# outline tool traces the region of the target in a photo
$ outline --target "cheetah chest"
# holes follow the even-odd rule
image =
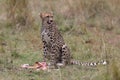
[[[48,43],[50,40],[50,36],[47,35],[49,35],[49,31],[43,30],[42,33],[42,39],[46,42]]]

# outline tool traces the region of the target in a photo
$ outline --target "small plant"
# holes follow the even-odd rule
[[[2,32],[0,35],[0,51],[1,53],[5,53],[5,51],[4,46],[7,44],[3,41],[5,41],[4,36],[4,34]]]
[[[13,51],[12,53],[11,51],[11,57],[16,58],[17,58],[21,57],[17,51]]]

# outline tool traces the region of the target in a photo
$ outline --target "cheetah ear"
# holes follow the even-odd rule
[[[43,20],[44,14],[44,13],[40,13],[39,15]]]
[[[53,11],[51,11],[50,14],[53,15],[54,15]]]

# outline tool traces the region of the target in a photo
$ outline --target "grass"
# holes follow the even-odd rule
[[[119,80],[120,78],[120,68],[119,70],[120,62],[119,64],[120,58],[120,53],[119,55],[120,49],[120,39],[119,16],[118,18],[120,11],[119,4],[120,4],[119,0],[74,0],[76,1],[70,0],[63,1],[57,0],[50,1],[44,0],[38,0],[32,1],[34,0],[29,0],[29,8],[31,11],[30,15],[34,18],[34,22],[32,27],[27,27],[29,26],[25,25],[26,28],[22,29],[20,28],[16,28],[16,25],[12,25],[6,18],[5,13],[6,15],[6,11],[4,10],[6,6],[4,1],[0,0],[0,6],[4,9],[1,9],[0,14],[3,16],[0,16],[0,80]],[[32,64],[37,61],[42,61],[43,56],[41,55],[43,54],[42,49],[42,43],[40,37],[40,27],[41,23],[40,19],[38,15],[39,12],[44,12],[47,11],[53,11],[55,16],[55,19],[58,25],[58,27],[62,34],[64,38],[66,43],[69,47],[74,59],[81,60],[79,61],[86,62],[92,62],[98,61],[102,59],[106,59],[109,61],[109,65],[105,66],[90,67],[72,66],[66,66],[65,68],[58,70],[60,71],[54,70],[50,71],[52,72],[44,71],[39,71],[24,69],[20,69],[20,66],[25,63]],[[22,27],[24,26],[19,26]]]

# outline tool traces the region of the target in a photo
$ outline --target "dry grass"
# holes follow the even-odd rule
[[[24,29],[24,27],[29,28],[28,26],[32,26],[33,22],[33,20],[31,12],[29,7],[29,3],[28,0],[20,0],[22,1],[16,0],[6,0],[6,4],[7,18],[8,22],[14,26],[16,26],[14,28],[18,27],[17,28],[19,27]]]
[[[0,0],[0,7],[2,8],[0,12],[0,80],[55,80],[119,80],[120,78],[120,68],[119,70],[120,62],[119,64],[120,58],[120,53],[119,55],[120,49],[120,16],[119,18],[120,10],[120,0],[51,0],[27,0],[25,1],[29,1],[24,4],[28,6],[23,6],[23,5],[21,1],[17,0],[6,0],[11,4],[6,5],[6,1]],[[26,63],[32,64],[36,61],[42,61],[42,45],[40,37],[40,27],[41,23],[40,19],[38,15],[41,12],[50,12],[48,11],[53,11],[55,16],[55,19],[58,25],[58,27],[64,37],[65,41],[70,48],[72,55],[73,53],[73,58],[85,62],[98,61],[102,59],[106,59],[110,61],[108,66],[88,67],[72,66],[68,66],[65,68],[58,71],[52,70],[54,71],[48,72],[44,71],[24,70],[19,70],[20,65]],[[16,25],[12,25],[12,24],[8,22],[7,13],[5,10],[7,6],[11,9],[9,9],[10,12],[13,8],[9,7],[10,5],[14,3],[14,1],[18,1],[20,3],[16,9],[14,14],[21,15],[22,17],[22,11],[24,15],[24,19],[26,15],[28,16],[27,20],[30,20],[30,24],[26,25],[24,25],[26,28],[22,29],[16,28]],[[18,25],[22,22],[18,20]],[[24,27],[21,24],[20,27]],[[31,27],[27,26],[31,25]],[[11,14],[14,16],[16,15]],[[10,2],[13,1],[12,3]],[[21,6],[19,5],[22,4]],[[24,13],[25,10],[25,15]],[[30,10],[30,15],[29,13]]]

